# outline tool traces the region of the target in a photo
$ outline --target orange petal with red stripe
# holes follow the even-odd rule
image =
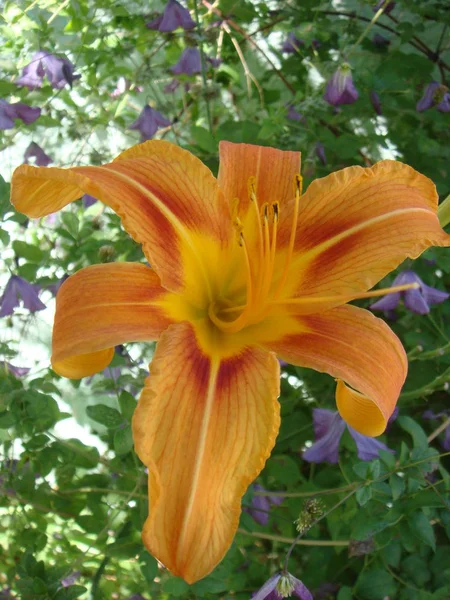
[[[407,373],[407,358],[400,341],[384,321],[372,315],[369,311],[348,305],[337,307],[320,314],[298,317],[299,324],[304,331],[291,335],[287,335],[278,341],[265,344],[267,348],[274,351],[283,359],[293,364],[314,369],[326,373],[346,382],[351,388],[345,386],[342,382],[338,383],[336,398],[340,414],[349,425],[364,435],[373,436],[379,435],[383,432],[395,406]]]
[[[450,246],[450,236],[443,231],[436,215],[438,198],[434,184],[428,179],[407,165],[394,161],[382,161],[370,168],[350,167],[313,182],[300,200],[299,221],[297,229],[294,254],[284,295],[299,296],[342,294],[364,291],[370,288],[408,257],[415,258],[431,245]],[[280,212],[279,247],[287,246],[289,239],[289,223],[282,223],[284,213]]]
[[[166,141],[154,140],[139,145],[124,152],[113,162],[100,167],[76,167],[68,169],[50,168],[39,168],[23,165],[15,170],[12,180],[11,200],[17,210],[31,217],[40,217],[59,210],[85,193],[92,195],[111,207],[122,219],[124,227],[135,240],[143,246],[144,253],[161,278],[164,287],[177,291],[184,287],[186,276],[184,261],[186,255],[193,256],[192,262],[202,271],[202,256],[197,247],[197,237],[202,236],[214,240],[220,245],[225,243],[231,233],[231,225],[228,209],[224,202],[216,180],[206,166],[190,153]]]
[[[143,529],[143,540],[149,551],[173,573],[191,583],[207,575],[224,556],[232,541],[237,528],[241,509],[241,499],[249,484],[260,472],[273,447],[279,426],[279,364],[274,354],[260,349],[243,349],[239,355],[225,359],[207,356],[199,349],[192,326],[185,322],[170,326],[161,337],[150,367],[150,373],[133,419],[133,432],[136,451],[149,470],[149,516]]]
[[[151,341],[157,339],[162,331],[167,328],[171,321],[157,304],[168,294],[161,286],[159,278],[152,269],[137,263],[112,263],[86,267],[67,279],[58,291],[56,302],[56,312],[53,333],[52,364],[54,371],[63,376],[76,379],[91,375],[102,370],[111,362],[114,352],[114,346],[131,341]]]

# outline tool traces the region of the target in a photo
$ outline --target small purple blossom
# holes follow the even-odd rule
[[[281,52],[288,53],[296,53],[301,46],[304,46],[304,41],[296,37],[294,33],[290,32],[288,35],[281,48]]]
[[[180,84],[176,79],[172,79],[164,88],[164,92],[167,93],[173,93],[176,91]]]
[[[384,14],[389,14],[394,8],[396,4],[396,2],[392,1],[387,2],[387,0],[379,0],[376,5],[373,9],[373,12],[377,12],[379,10],[385,5],[384,10]]]
[[[248,512],[255,521],[261,525],[265,526],[268,523],[270,510],[272,505],[280,505],[283,501],[285,497],[277,496],[272,496],[269,491],[266,495],[259,495],[254,494],[251,502],[251,506],[244,508],[245,512]],[[254,492],[267,492],[260,484],[255,484],[252,486]]]
[[[69,277],[68,273],[64,274],[62,278],[57,281],[56,283],[45,286],[46,289],[52,293],[52,295],[56,297],[57,294],[59,290],[62,285]]]
[[[193,21],[188,10],[181,5],[177,0],[169,0],[166,5],[162,14],[146,24],[147,28],[160,31],[161,32],[171,32],[181,27],[185,30],[193,29],[196,25],[195,21]]]
[[[325,409],[313,409],[313,424],[316,440],[314,444],[304,452],[303,459],[309,462],[318,463],[327,462],[335,464],[338,463],[339,457],[338,453],[340,440],[347,427],[356,444],[358,457],[362,460],[369,461],[379,456],[379,450],[385,450],[394,453],[394,451],[390,449],[383,443],[373,438],[361,434],[346,424],[337,411],[333,411]]]
[[[174,74],[179,75],[184,74],[190,76],[201,72],[201,61],[200,52],[198,48],[188,47],[183,52],[179,60],[170,70]]]
[[[289,573],[284,572],[273,575],[252,597],[252,600],[279,600],[293,595],[301,600],[313,600],[313,597],[311,593],[301,581]]]
[[[27,148],[24,154],[24,163],[28,164],[30,158],[35,158],[34,164],[37,166],[46,167],[53,162],[52,158],[46,154],[44,150],[35,142],[31,142]]]
[[[378,33],[377,33],[372,37],[372,42],[376,47],[380,48],[384,48],[390,45],[392,43],[389,39],[382,35]]]
[[[335,106],[347,104],[353,104],[357,100],[359,95],[353,83],[351,69],[348,64],[344,64],[334,73],[327,83],[324,99],[331,105]]]
[[[318,141],[315,146],[315,150],[314,150],[316,155],[324,166],[327,164],[327,161],[325,149],[322,143]]]
[[[289,103],[288,108],[287,115],[286,115],[288,119],[300,122],[305,120],[303,115],[297,111],[295,109],[293,105]]]
[[[430,305],[441,303],[449,298],[450,294],[426,285],[414,271],[407,270],[401,272],[393,281],[392,286],[415,283],[420,286],[416,289],[411,289],[401,292],[396,292],[387,295],[370,306],[370,310],[394,311],[402,298],[407,310],[421,315],[430,313]]]
[[[370,99],[372,106],[377,114],[377,115],[381,116],[382,114],[382,110],[381,103],[379,95],[376,91],[371,91],[370,94]]]
[[[143,141],[151,139],[159,128],[169,126],[172,122],[167,119],[158,111],[147,105],[143,109],[138,117],[129,127],[129,129],[139,130],[141,137],[141,141]]]
[[[34,286],[22,278],[16,275],[12,275],[9,280],[6,286],[3,294],[0,300],[0,317],[8,316],[13,314],[15,308],[20,305],[20,299],[22,300],[24,308],[25,308],[32,312],[43,310],[47,307],[42,303]]]
[[[16,80],[16,84],[20,86],[25,86],[32,90],[42,87],[43,79],[45,75],[54,89],[62,89],[67,83],[72,87],[72,82],[82,76],[78,74],[74,74],[75,66],[65,57],[58,57],[44,50],[34,53],[32,60],[29,64],[25,66],[20,77]]]
[[[36,107],[32,107],[26,104],[20,102],[16,103],[8,103],[7,101],[0,99],[0,130],[4,130],[11,129],[15,127],[14,119],[20,119],[26,124],[30,124],[37,120],[41,113],[41,109]]]
[[[68,587],[75,584],[75,583],[78,579],[80,577],[81,573],[80,571],[76,571],[61,580],[61,585],[64,587]]]
[[[450,93],[447,87],[435,81],[431,81],[427,86],[422,97],[418,102],[416,106],[416,112],[422,112],[434,107],[440,112],[450,112]]]
[[[83,206],[87,209],[98,201],[97,198],[94,197],[88,194],[84,194],[82,197]]]
[[[17,367],[6,361],[2,361],[1,363],[0,361],[0,368],[2,368],[16,377],[20,377],[24,376],[28,374],[30,370],[30,368],[21,367]]]

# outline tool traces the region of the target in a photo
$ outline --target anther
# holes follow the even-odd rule
[[[261,216],[263,219],[263,225],[264,225],[268,222],[269,216],[269,205],[266,201],[261,207]]]
[[[239,246],[242,247],[244,246],[244,236],[242,231],[240,231],[239,234]]]
[[[275,202],[272,204],[273,216],[273,221],[277,223],[279,219],[279,202]]]
[[[303,184],[303,178],[300,174],[296,174],[295,177],[295,194],[299,196],[303,195],[302,194]]]
[[[250,176],[248,180],[248,193],[250,200],[255,202],[256,200],[256,179],[254,176]]]

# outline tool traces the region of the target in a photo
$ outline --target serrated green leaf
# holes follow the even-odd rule
[[[416,537],[428,545],[434,550],[436,549],[436,545],[435,534],[432,526],[429,520],[426,516],[423,511],[417,511],[408,516],[408,524],[410,529]]]
[[[176,577],[172,577],[165,581],[162,587],[163,591],[167,594],[169,594],[175,597],[179,597],[181,596],[185,597],[190,589],[190,586],[183,579]]]
[[[134,413],[137,403],[134,397],[130,393],[126,391],[122,391],[119,396],[119,404],[121,412],[123,416],[127,421],[131,423],[132,417]]]
[[[355,494],[356,499],[359,505],[363,506],[369,502],[372,497],[372,490],[371,486],[367,485],[365,485],[357,490]]]
[[[149,582],[153,581],[158,573],[158,564],[155,558],[148,553],[144,551],[141,555],[139,559],[141,572],[145,579]]]
[[[387,597],[394,596],[396,591],[396,586],[393,577],[387,572],[379,568],[374,568],[363,571],[358,578],[356,585],[356,591],[359,598],[366,600],[383,600]]]
[[[405,480],[396,474],[392,474],[389,479],[389,482],[392,494],[392,497],[394,501],[398,499],[404,492],[405,488]]]
[[[114,448],[117,455],[122,455],[126,454],[132,450],[133,446],[133,441],[132,430],[130,425],[126,425],[125,427],[117,430],[114,435]]]
[[[15,253],[17,257],[25,258],[28,261],[34,263],[40,263],[44,257],[44,253],[38,246],[29,244],[25,242],[19,240],[15,240],[12,245]]]

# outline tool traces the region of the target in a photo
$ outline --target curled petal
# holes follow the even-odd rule
[[[169,325],[170,321],[157,304],[167,293],[160,285],[159,277],[149,268],[139,263],[112,263],[86,267],[67,279],[61,287],[57,295],[53,340],[52,365],[54,370],[65,377],[78,379],[99,372],[111,362],[114,354],[114,346],[131,341],[150,341],[158,338],[159,334]]]
[[[331,309],[321,314],[297,317],[303,328],[303,332],[287,335],[276,341],[266,344],[267,348],[273,350],[282,358],[295,365],[309,367],[345,381],[354,389],[349,388],[342,381],[338,382],[336,396],[338,409],[343,419],[356,430],[365,435],[376,436],[382,434],[393,411],[407,372],[407,361],[405,352],[399,340],[386,324],[366,310],[349,305]]]
[[[143,540],[148,549],[174,574],[182,577],[192,583],[208,574],[222,558],[230,545],[238,525],[242,496],[250,483],[260,472],[274,444],[279,425],[279,364],[273,354],[260,349],[245,349],[238,355],[224,359],[217,355],[207,356],[198,346],[192,326],[186,322],[170,326],[161,337],[150,367],[150,374],[133,418],[133,431],[136,451],[149,470],[149,516],[143,529]]]

